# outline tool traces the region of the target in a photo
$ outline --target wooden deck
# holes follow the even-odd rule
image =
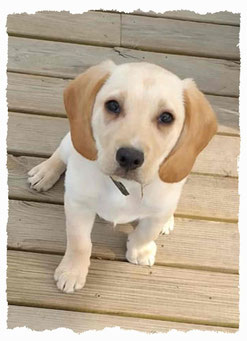
[[[239,51],[237,47],[239,31],[239,15],[225,12],[200,16],[188,11],[172,12],[162,14],[138,12],[134,14],[112,13],[96,11],[74,16],[65,12],[44,12],[31,15],[24,14],[9,15],[7,25],[9,37],[8,90],[9,119],[8,126],[9,211],[8,232],[8,327],[25,326],[35,330],[53,329],[60,327],[71,328],[77,332],[113,326],[150,332],[166,332],[170,329],[185,330],[193,329],[237,332],[239,322],[238,295],[239,243],[238,222],[238,182],[237,161],[240,143],[238,106],[239,84]],[[57,289],[52,275],[65,250],[65,222],[63,208],[63,178],[49,192],[37,193],[30,189],[27,183],[27,171],[52,153],[69,128],[63,105],[62,92],[68,81],[90,66],[110,57],[117,63],[148,61],[165,67],[182,78],[193,77],[215,109],[219,123],[218,133],[199,157],[185,186],[175,217],[175,230],[169,235],[159,237],[156,263],[152,268],[130,264],[124,258],[127,233],[133,228],[129,225],[120,225],[115,231],[109,223],[97,218],[92,235],[93,247],[91,266],[85,288],[74,294],[64,294]]]

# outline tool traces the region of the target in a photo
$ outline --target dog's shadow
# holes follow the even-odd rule
[[[92,233],[92,241],[93,247],[92,254],[93,258],[103,259],[118,260],[125,260],[126,247],[127,237],[130,232],[137,226],[138,220],[127,224],[119,224],[114,227],[112,223],[105,221],[97,216],[94,225]]]

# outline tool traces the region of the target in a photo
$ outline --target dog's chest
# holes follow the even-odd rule
[[[141,186],[137,184],[130,188],[127,187],[130,193],[128,196],[124,196],[114,184],[110,184],[110,186],[103,188],[98,198],[97,203],[97,214],[106,220],[115,223],[125,223],[146,217],[154,214],[160,212],[160,206],[157,201],[153,201],[149,199],[144,190],[144,195],[142,196]]]
[[[66,196],[72,200],[85,205],[106,220],[115,223],[125,223],[139,219],[156,215],[163,215],[171,212],[171,207],[175,208],[179,198],[182,186],[185,180],[179,183],[173,184],[167,184],[161,181],[158,176],[156,180],[144,187],[142,197],[141,185],[135,182],[123,179],[123,183],[130,194],[127,196],[123,195],[112,181],[109,176],[103,175],[93,163],[85,163],[85,159],[72,163],[73,159],[68,163],[65,181]]]

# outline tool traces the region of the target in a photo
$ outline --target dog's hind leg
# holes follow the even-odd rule
[[[65,171],[69,152],[70,144],[71,143],[70,138],[70,134],[67,134],[62,141],[60,145],[52,155],[51,157],[33,168],[28,172],[28,182],[31,188],[36,190],[39,192],[46,191],[52,187],[58,180],[63,172]]]

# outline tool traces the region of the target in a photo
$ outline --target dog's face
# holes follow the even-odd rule
[[[158,173],[161,179],[166,182],[178,182],[188,175],[198,154],[207,144],[216,131],[216,122],[214,114],[206,99],[191,80],[181,80],[175,75],[158,66],[147,63],[130,63],[117,66],[113,62],[108,61],[91,68],[71,83],[64,93],[65,106],[70,121],[71,135],[75,149],[85,157],[91,160],[97,160],[99,166],[104,174],[134,180],[142,184],[149,184]]]
[[[104,173],[134,180],[143,184],[149,183],[157,173],[162,162],[168,155],[177,142],[183,126],[185,114],[183,98],[183,83],[177,76],[155,65],[144,63],[133,63],[131,64],[124,64],[116,67],[96,96],[92,117],[93,134],[95,139],[98,152],[98,160],[99,166]]]

